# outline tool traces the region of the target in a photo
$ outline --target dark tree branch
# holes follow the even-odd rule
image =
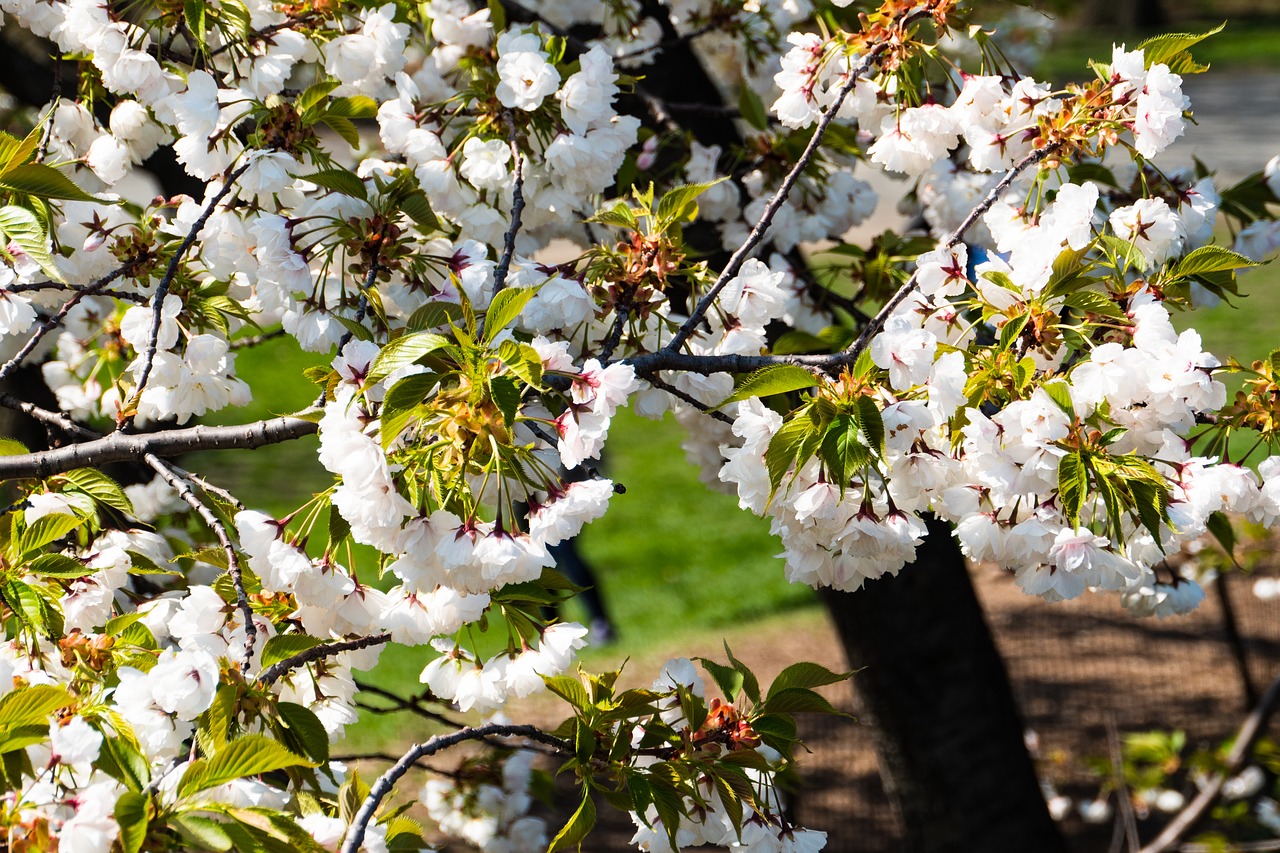
[[[282,417],[242,425],[214,427],[202,426],[142,434],[117,432],[99,439],[65,447],[16,456],[0,457],[0,480],[45,477],[82,467],[99,467],[108,463],[143,460],[147,454],[165,458],[202,450],[251,449],[295,439],[315,433],[318,429],[317,423],[290,417]]]
[[[257,627],[244,583],[240,563],[226,526],[193,492],[188,481],[152,453],[146,453],[142,460],[157,473],[204,521],[215,534],[227,560],[227,571],[236,593],[237,604],[245,623],[244,659],[241,665],[241,672],[248,672],[257,636]]]
[[[321,644],[282,660],[266,669],[256,679],[263,687],[268,687],[285,674],[295,668],[345,652],[367,648],[389,642],[391,638],[389,632],[353,640]]]
[[[195,242],[199,234],[216,208],[231,191],[235,183],[253,163],[247,156],[246,161],[228,175],[222,188],[215,194],[195,221],[171,258],[152,298],[152,322],[145,352],[143,356],[143,365],[133,397],[136,402],[140,400],[149,379],[158,347],[159,336],[163,318],[163,304],[185,256]],[[132,416],[122,422],[122,427],[132,422]]]
[[[726,414],[705,404],[678,388],[660,379],[655,375],[649,375],[644,378],[654,387],[658,388],[671,395],[685,402],[714,419],[731,425],[735,421]]]
[[[572,744],[529,725],[506,725],[493,723],[475,727],[468,727],[447,735],[438,735],[409,749],[395,764],[376,780],[351,823],[340,853],[357,853],[364,839],[366,830],[382,800],[388,796],[398,780],[404,776],[419,759],[467,741],[495,737],[522,737],[549,745],[562,752],[572,752]]]
[[[0,393],[0,407],[6,408],[20,412],[47,426],[53,427],[69,435],[82,439],[89,439],[100,438],[101,434],[76,422],[63,413],[51,411],[20,399],[8,393]]]

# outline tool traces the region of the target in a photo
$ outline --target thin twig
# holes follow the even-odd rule
[[[658,388],[673,396],[687,403],[716,420],[729,424],[733,424],[734,420],[723,412],[711,407],[676,387],[660,379],[655,374],[644,377],[653,387]]]
[[[229,349],[233,351],[242,349],[251,348],[262,344],[274,339],[282,337],[286,334],[285,330],[281,327],[264,333],[259,335],[242,338],[237,339],[229,343]]]
[[[846,98],[856,85],[858,78],[865,73],[888,46],[888,42],[882,42],[865,54],[856,67],[850,70],[848,78],[838,91],[834,100],[822,115],[804,150],[766,206],[759,219],[745,241],[733,254],[711,287],[701,298],[686,321],[664,348],[678,350],[697,327],[721,291],[738,272],[748,257],[762,241],[776,214],[786,202],[799,178],[814,157],[828,128],[839,112]]]
[[[950,249],[959,243],[967,231],[980,217],[984,215],[1020,174],[1029,167],[1038,164],[1051,155],[1060,146],[1054,143],[1044,147],[1035,149],[1014,164],[976,207],[963,220],[941,245],[942,249]],[[856,361],[895,310],[918,287],[918,268],[863,329],[858,338],[841,354],[840,363],[851,363]]]
[[[504,238],[503,250],[494,272],[494,295],[504,289],[515,250],[515,244],[522,222],[522,215],[525,205],[523,190],[524,173],[523,171],[524,159],[516,144],[515,135],[515,126],[513,120],[510,145],[515,157],[515,174],[510,224]]]
[[[1209,810],[1219,797],[1226,781],[1242,769],[1252,754],[1253,747],[1263,733],[1265,726],[1280,704],[1280,677],[1276,677],[1259,702],[1246,718],[1237,732],[1232,747],[1225,760],[1222,772],[1214,776],[1189,804],[1166,826],[1154,840],[1141,849],[1138,853],[1162,853],[1174,847]]]
[[[418,760],[469,740],[483,739],[495,736],[508,737],[521,737],[548,744],[563,752],[572,751],[572,744],[528,725],[490,724],[465,728],[447,735],[438,735],[412,747],[372,785],[370,791],[353,818],[340,853],[356,853],[362,845],[367,828],[382,800],[388,796],[398,780],[406,774]]]
[[[56,313],[45,320],[16,354],[0,368],[0,383],[8,378],[36,348],[44,337],[57,327],[80,300],[87,296],[96,294],[126,272],[127,264],[114,270],[91,284],[76,292]]]
[[[389,632],[348,641],[343,641],[318,645],[277,662],[262,672],[258,677],[257,681],[264,686],[269,686],[289,671],[298,667],[349,651],[363,649],[389,642],[391,638]]]
[[[54,427],[69,435],[82,439],[89,439],[100,438],[101,434],[76,422],[64,413],[47,410],[7,393],[0,393],[0,406],[20,412],[48,426]]]
[[[171,258],[152,298],[152,321],[140,375],[133,396],[135,401],[140,400],[151,374],[154,360],[157,352],[160,332],[163,320],[163,305],[183,259],[196,240],[199,234],[217,207],[231,191],[236,181],[253,163],[250,157],[244,163],[228,175],[223,187],[218,191],[202,211]],[[132,416],[121,422],[121,429],[132,422]]]
[[[1112,773],[1112,782],[1117,798],[1117,820],[1123,827],[1125,840],[1129,851],[1136,851],[1140,844],[1136,816],[1131,797],[1124,778],[1123,755],[1114,713],[1108,717],[1106,728]]]
[[[634,306],[629,303],[619,304],[614,305],[615,320],[609,334],[602,347],[599,357],[601,364],[608,365],[613,354],[621,340],[624,331]]]
[[[12,293],[58,291],[67,291],[78,293],[93,289],[92,295],[100,295],[137,304],[149,304],[149,298],[141,294],[129,292],[99,288],[94,289],[93,285],[78,285],[61,282],[44,281],[44,282],[14,284],[6,287],[5,290]]]
[[[650,54],[673,48],[693,41],[701,36],[719,29],[725,23],[716,19],[694,30],[672,39],[620,54],[614,57],[615,63],[635,59]]]
[[[316,432],[319,425],[310,421],[288,417],[282,417],[236,426],[201,426],[144,434],[116,432],[99,439],[54,449],[0,458],[0,480],[45,477],[82,467],[99,467],[107,463],[140,460],[148,453],[164,458],[202,450],[251,449],[296,439]]]
[[[254,615],[244,584],[240,563],[226,526],[193,492],[189,483],[166,463],[151,453],[143,455],[143,461],[157,473],[201,517],[214,533],[227,559],[227,571],[236,593],[237,603],[245,622],[244,658],[240,667],[242,672],[248,672],[257,636],[257,626],[254,620]]]

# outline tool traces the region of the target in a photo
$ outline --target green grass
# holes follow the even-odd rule
[[[1193,52],[1195,59],[1217,71],[1231,70],[1280,69],[1280,17],[1229,21],[1222,32],[1195,46]],[[1156,33],[1089,29],[1077,29],[1056,36],[1054,43],[1033,71],[1038,78],[1059,82],[1090,79],[1089,61],[1110,62],[1112,44],[1134,47]],[[1181,24],[1168,30],[1182,32],[1205,32],[1221,23],[1221,18],[1193,24]]]

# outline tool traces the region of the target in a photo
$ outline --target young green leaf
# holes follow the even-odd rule
[[[187,767],[177,788],[177,797],[182,798],[246,776],[254,776],[293,766],[315,767],[315,763],[291,752],[278,742],[260,734],[250,734],[229,743],[212,757],[198,759]]]
[[[816,386],[820,381],[812,372],[801,366],[788,364],[778,364],[764,367],[746,376],[731,395],[715,407],[719,409],[727,405],[754,397],[764,397]]]

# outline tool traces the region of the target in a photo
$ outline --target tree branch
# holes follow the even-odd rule
[[[7,393],[0,393],[0,406],[9,409],[20,412],[37,421],[60,430],[65,433],[83,439],[101,438],[101,434],[76,422],[64,413],[45,409]]]
[[[152,298],[152,321],[146,349],[143,358],[143,365],[133,397],[135,401],[140,400],[149,379],[158,347],[159,336],[163,318],[163,304],[183,259],[216,208],[230,192],[238,178],[244,174],[253,162],[249,157],[245,162],[229,174],[223,186],[210,201],[193,224],[170,260]],[[122,427],[132,422],[131,416],[122,423]]]
[[[279,661],[259,674],[257,681],[265,687],[269,687],[286,673],[298,667],[349,651],[367,648],[389,642],[391,638],[389,632],[353,640],[321,644]]]
[[[823,114],[801,155],[770,200],[746,240],[734,253],[711,287],[698,302],[689,317],[664,348],[678,350],[697,327],[722,290],[737,273],[747,258],[762,241],[776,214],[786,201],[800,176],[812,160],[828,128],[840,110],[846,98],[856,85],[858,78],[866,72],[888,46],[888,42],[881,42],[865,54],[856,67],[849,71],[848,78],[838,91],[835,99]]]
[[[1223,771],[1215,776],[1210,781],[1198,794],[1161,832],[1154,840],[1141,849],[1138,853],[1162,853],[1173,848],[1180,840],[1209,810],[1218,799],[1227,780],[1241,770],[1247,762],[1257,741],[1264,731],[1265,725],[1280,705],[1280,676],[1271,683],[1262,698],[1247,717],[1237,732],[1232,747],[1225,760]]]
[[[165,458],[201,450],[252,449],[295,439],[315,433],[318,429],[317,423],[290,417],[282,417],[242,425],[214,427],[202,426],[144,434],[116,432],[99,439],[59,448],[16,456],[0,457],[0,480],[45,477],[82,467],[99,467],[107,463],[143,460],[147,454]]]
[[[521,737],[547,744],[563,752],[572,751],[572,744],[548,734],[531,725],[508,725],[492,723],[475,727],[468,727],[447,735],[438,735],[412,747],[376,781],[351,822],[341,853],[357,853],[365,837],[366,829],[382,800],[389,795],[397,781],[405,775],[419,759],[469,740],[483,739],[494,736],[509,737]]]
[[[241,665],[241,671],[246,673],[249,667],[257,637],[257,629],[252,608],[249,602],[238,557],[226,526],[193,492],[188,481],[152,453],[146,453],[142,460],[157,473],[205,522],[215,534],[227,559],[227,571],[236,593],[237,603],[245,622],[244,659]]]
[[[683,391],[659,378],[655,375],[649,375],[644,377],[651,385],[683,401],[716,420],[729,424],[735,423],[733,419],[723,412],[712,408]]]
[[[947,250],[961,242],[964,234],[980,217],[984,215],[1020,174],[1030,166],[1037,165],[1058,149],[1059,145],[1055,143],[1034,150],[1015,163],[981,201],[965,218],[940,246]],[[871,339],[881,330],[887,320],[901,303],[915,290],[918,284],[918,268],[897,292],[886,303],[850,346],[842,354],[837,364],[853,363],[869,344]]]

